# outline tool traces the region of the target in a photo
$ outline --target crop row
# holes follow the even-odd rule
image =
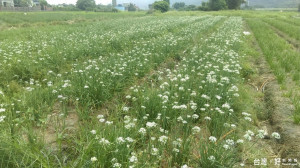
[[[297,84],[300,78],[300,61],[299,52],[292,47],[286,40],[280,37],[271,29],[269,25],[260,20],[252,19],[248,19],[247,22],[252,30],[259,44],[266,59],[277,78],[278,82],[288,87],[288,92],[293,92],[292,89],[297,89],[293,87],[295,86],[290,85],[290,78]],[[298,94],[295,92],[291,96],[293,103],[295,107],[294,118],[295,123],[299,123],[300,119],[300,99]]]
[[[80,146],[86,151],[78,158],[83,158],[79,165],[85,167],[154,167],[158,166],[173,167],[189,166],[196,167],[213,167],[222,166],[231,167],[236,163],[234,155],[238,145],[244,141],[238,138],[235,133],[226,137],[226,133],[234,131],[237,126],[237,112],[234,107],[234,99],[239,99],[238,88],[235,84],[239,81],[239,72],[241,68],[239,64],[239,56],[236,51],[240,42],[241,26],[242,19],[233,17],[226,20],[222,26],[206,38],[198,39],[198,43],[180,59],[173,68],[166,68],[158,71],[151,76],[148,83],[132,86],[129,93],[124,97],[125,101],[115,105],[116,109],[106,114],[101,114],[93,119],[90,135],[85,139],[90,146]],[[253,136],[250,130],[247,135]]]
[[[264,21],[273,26],[281,31],[285,33],[291,37],[295,39],[300,41],[300,25],[295,25],[282,21],[281,21],[274,19],[264,19]]]

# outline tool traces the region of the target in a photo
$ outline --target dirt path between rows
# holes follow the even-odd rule
[[[268,131],[269,135],[273,132],[279,132],[282,138],[275,143],[269,141],[268,144],[272,147],[275,154],[274,158],[281,158],[281,163],[282,167],[300,167],[300,125],[294,124],[293,119],[294,106],[289,98],[283,95],[288,91],[282,90],[275,77],[273,73],[270,69],[268,63],[265,61],[263,53],[255,38],[252,45],[260,54],[260,55],[256,60],[253,68],[259,72],[259,76],[256,83],[254,84],[258,90],[264,93],[264,101],[266,112],[268,117],[266,121],[263,121],[261,126],[266,127]],[[288,165],[288,159],[298,159],[298,165],[290,166],[283,166],[285,158]]]

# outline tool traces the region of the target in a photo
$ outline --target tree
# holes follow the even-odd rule
[[[197,10],[197,6],[195,5],[188,5],[186,8],[187,11],[193,11]]]
[[[168,3],[169,4],[170,4],[170,0],[162,0]]]
[[[208,5],[210,10],[218,11],[219,10],[226,9],[227,7],[225,0],[209,0]]]
[[[48,4],[46,0],[39,0],[39,3],[41,7],[41,10],[45,10],[45,9]]]
[[[95,0],[77,0],[76,7],[82,10],[91,10],[95,8],[96,4],[95,5]]]
[[[244,0],[226,0],[226,2],[229,10],[230,9],[239,9],[241,5],[241,4],[245,2]]]
[[[14,0],[14,3],[15,7],[19,7],[21,2],[21,0]]]
[[[20,1],[16,1],[18,6],[21,7],[28,7],[32,6],[32,1],[30,0],[18,0]]]
[[[204,11],[208,11],[209,9],[209,3],[207,2],[202,2],[201,6],[198,7],[198,10]]]
[[[136,11],[137,9],[135,5],[131,3],[130,3],[128,7],[128,11]]]
[[[177,2],[173,4],[173,8],[177,10],[185,7],[185,3],[183,2]]]
[[[156,10],[158,10],[162,12],[167,12],[169,10],[169,6],[168,2],[164,1],[155,1],[153,5],[153,8]]]

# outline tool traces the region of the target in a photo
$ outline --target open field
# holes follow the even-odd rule
[[[275,167],[276,159],[281,161],[280,165],[288,164],[299,165],[300,155],[300,21],[299,13],[291,12],[238,11],[226,11],[222,12],[169,12],[165,14],[123,13],[67,12],[32,13],[0,13],[0,133],[0,167],[135,167],[139,168],[158,167],[251,167],[258,163],[266,167]],[[286,162],[281,159],[293,159]],[[266,166],[262,159],[267,159]]]

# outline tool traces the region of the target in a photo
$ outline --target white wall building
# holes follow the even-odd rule
[[[9,7],[14,7],[14,1],[12,0],[0,0],[0,6]]]

